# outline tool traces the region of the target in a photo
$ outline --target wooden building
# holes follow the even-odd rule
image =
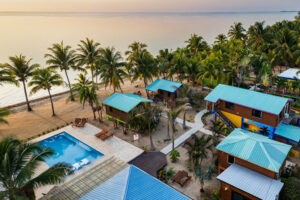
[[[237,128],[216,147],[218,151],[218,175],[217,179],[221,182],[220,187],[220,197],[225,200],[233,200],[237,199],[242,200],[254,200],[263,199],[276,200],[283,185],[279,180],[278,180],[284,169],[287,155],[291,149],[291,145],[284,144],[270,139],[264,136],[238,128]]]
[[[138,95],[126,93],[115,93],[103,101],[103,105],[105,105],[106,115],[108,119],[116,120],[118,122],[116,123],[121,123],[126,124],[126,120],[127,121],[129,116],[132,111],[138,109],[144,105],[144,103],[148,103],[153,101],[146,99]]]
[[[146,88],[147,91],[154,92],[156,96],[160,98],[165,101],[175,101],[177,97],[181,96],[180,95],[180,88],[181,88],[183,84],[179,82],[172,81],[163,79],[157,79],[148,86]]]

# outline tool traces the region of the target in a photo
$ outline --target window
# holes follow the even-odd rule
[[[225,105],[225,107],[229,109],[234,110],[234,104],[229,102],[226,102]]]
[[[112,112],[113,111],[112,107],[109,107],[109,111]]]
[[[252,112],[252,116],[260,118],[262,118],[262,112],[258,110],[253,109]]]
[[[172,96],[171,95],[170,91],[169,93],[168,91],[168,97]]]
[[[235,159],[233,156],[229,155],[228,156],[228,162],[229,164],[233,164]]]

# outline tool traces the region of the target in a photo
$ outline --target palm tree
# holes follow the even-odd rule
[[[130,63],[131,63],[135,60],[136,54],[138,54],[143,51],[146,50],[147,45],[143,43],[139,42],[134,42],[128,46],[129,50],[125,51],[125,56],[126,54],[127,58],[126,60]]]
[[[194,142],[186,142],[186,146],[187,144],[189,146],[189,150],[188,152],[190,160],[192,164],[192,168],[196,176],[200,177],[201,185],[201,192],[204,192],[203,188],[204,182],[203,177],[201,179],[201,177],[203,173],[201,173],[202,162],[203,160],[208,158],[209,154],[208,156],[209,151],[212,151],[213,145],[211,142],[211,138],[212,139],[210,136],[202,135],[200,137],[196,135],[194,135],[193,138],[194,138]]]
[[[76,59],[75,50],[72,50],[70,45],[64,46],[63,41],[59,44],[60,43],[53,44],[51,48],[47,48],[50,52],[49,54],[45,54],[45,58],[47,58],[46,64],[50,65],[49,68],[54,69],[59,69],[65,73],[67,80],[67,82],[70,92],[71,101],[74,101],[74,99],[71,88],[71,84],[69,79],[68,72],[71,69],[75,70],[79,68],[77,67],[76,66]]]
[[[47,185],[58,184],[64,181],[64,177],[68,175],[73,173],[70,166],[68,164],[62,163],[55,164],[45,171],[39,174],[36,174],[37,169],[42,162],[44,162],[47,157],[55,155],[51,149],[46,148],[42,148],[38,143],[26,143],[11,137],[7,137],[2,139],[0,143],[0,181],[2,189],[0,193],[0,199],[35,199],[34,189],[43,186]]]
[[[249,27],[247,34],[248,34],[248,43],[254,50],[258,50],[258,48],[262,46],[263,43],[269,40],[271,36],[269,33],[268,29],[264,27],[265,22],[263,21],[261,22],[255,22],[255,24]]]
[[[133,67],[131,67],[132,72],[132,81],[135,81],[139,79],[143,79],[145,89],[148,85],[148,82],[152,80],[153,76],[157,75],[157,67],[154,59],[150,52],[149,52],[145,49],[141,50],[143,51],[136,51],[132,50],[130,55],[129,53],[128,56],[127,60],[129,60],[129,64]],[[146,89],[147,96],[149,97],[148,91]]]
[[[79,54],[77,54],[77,59],[79,63],[80,66],[85,65],[87,69],[90,69],[92,77],[92,82],[94,83],[95,74],[96,68],[96,62],[100,57],[100,52],[101,48],[99,47],[101,43],[95,42],[92,39],[86,38],[86,40],[80,40],[79,48],[77,49],[79,52]]]
[[[1,64],[0,65],[0,85],[3,83],[15,83],[15,81],[10,75],[9,71],[6,69],[5,70],[5,65]]]
[[[5,109],[0,109],[0,124],[3,123],[8,124],[8,122],[3,118],[9,115],[10,114],[9,110]]]
[[[178,48],[174,53],[172,61],[172,67],[169,71],[169,77],[173,78],[173,75],[176,74],[177,76],[177,80],[182,81],[184,78],[184,73],[185,75],[184,68],[186,66],[188,58],[187,60],[187,58],[185,49]]]
[[[244,40],[246,36],[244,32],[245,32],[245,29],[243,27],[241,22],[235,22],[234,25],[231,25],[229,30],[228,35],[231,38],[229,39],[233,39]]]
[[[217,44],[221,44],[226,42],[227,40],[226,35],[224,34],[218,34],[216,38],[215,39],[215,43]]]
[[[172,145],[172,151],[176,150],[175,149],[175,143],[174,145],[175,135],[176,129],[175,125],[176,119],[182,111],[181,109],[175,110],[177,109],[172,109],[170,110],[169,110],[167,114],[168,116],[169,123],[171,128],[171,132],[172,138],[171,137]]]
[[[125,84],[123,80],[126,75],[126,73],[124,70],[125,62],[120,61],[123,60],[119,51],[116,52],[114,47],[110,47],[112,48],[106,48],[101,50],[101,56],[99,60],[100,66],[101,66],[97,74],[98,76],[99,74],[103,84],[104,84],[106,88],[108,85],[113,87],[115,93],[116,89],[120,89],[122,93],[121,84]]]
[[[275,51],[274,57],[272,61],[275,60],[279,61],[278,65],[285,65],[286,67],[290,67],[294,66],[297,58],[295,58],[293,48],[295,48],[297,45],[297,34],[293,31],[286,28],[282,28],[284,29],[279,30],[275,35],[274,43],[276,47],[275,46],[274,53]],[[280,73],[281,71],[281,66],[280,68]]]
[[[59,86],[63,84],[63,80],[62,78],[55,70],[51,69],[39,69],[37,70],[36,70],[33,76],[31,81],[29,82],[28,86],[33,86],[33,88],[31,90],[31,94],[33,94],[39,91],[40,90],[47,90],[49,95],[50,103],[51,101],[52,112],[52,116],[53,116],[57,115],[55,114],[53,102],[51,92],[50,92],[52,87],[55,86]]]
[[[83,109],[87,101],[93,112],[94,120],[96,120],[96,116],[95,112],[100,110],[100,105],[97,96],[97,85],[93,84],[92,81],[89,81],[84,74],[79,74],[77,79],[74,79],[78,82],[74,84],[73,85],[72,89],[75,93],[75,96],[78,96],[79,98],[80,103],[83,105]]]
[[[159,70],[160,73],[163,74],[163,78],[166,79],[167,79],[167,75],[172,65],[173,54],[167,49],[162,49],[164,50],[160,50],[158,55],[157,56],[157,62]]]
[[[27,110],[32,112],[32,108],[30,106],[27,93],[26,87],[26,83],[28,79],[29,78],[33,75],[34,71],[40,66],[37,64],[30,64],[30,63],[32,59],[26,60],[26,57],[22,55],[18,55],[20,56],[10,57],[9,58],[11,64],[7,63],[6,65],[5,63],[5,67],[9,72],[16,82],[17,84],[17,86],[19,86],[18,82],[22,82],[24,90],[27,106]]]
[[[201,51],[208,50],[209,48],[207,42],[205,41],[204,40],[202,36],[199,36],[195,34],[194,34],[186,41],[184,42],[187,43],[187,49],[189,49],[192,54],[195,55],[199,52]]]
[[[185,80],[186,78],[189,83],[191,80],[193,86],[194,85],[196,84],[197,75],[199,72],[201,65],[200,59],[196,57],[195,57],[187,60],[187,64],[183,67],[183,70],[185,74]]]
[[[153,143],[152,134],[156,129],[158,125],[160,120],[161,110],[157,107],[152,107],[148,104],[145,104],[144,108],[138,112],[137,111],[132,113],[129,118],[127,122],[128,126],[139,131],[139,132],[146,133],[149,135],[150,143],[150,147],[151,151],[155,151],[155,147]]]

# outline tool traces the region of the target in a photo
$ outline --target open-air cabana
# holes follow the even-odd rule
[[[121,123],[125,124],[128,119],[130,114],[133,110],[137,109],[145,103],[149,103],[153,101],[150,100],[142,97],[138,95],[127,93],[115,93],[103,101],[104,106],[105,104],[106,111],[106,115],[108,119],[112,119],[118,121],[116,122]]]
[[[169,100],[174,101],[180,94],[180,92],[179,91],[183,84],[179,82],[172,81],[163,79],[157,79],[148,86],[147,85],[146,90],[152,92],[156,93],[156,96],[162,99],[162,100],[169,101]]]

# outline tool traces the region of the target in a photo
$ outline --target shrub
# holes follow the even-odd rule
[[[175,163],[178,159],[180,157],[180,153],[176,150],[172,150],[170,153],[170,158],[173,163]]]
[[[169,180],[170,179],[175,175],[176,171],[172,168],[170,168],[166,173],[166,179]]]

